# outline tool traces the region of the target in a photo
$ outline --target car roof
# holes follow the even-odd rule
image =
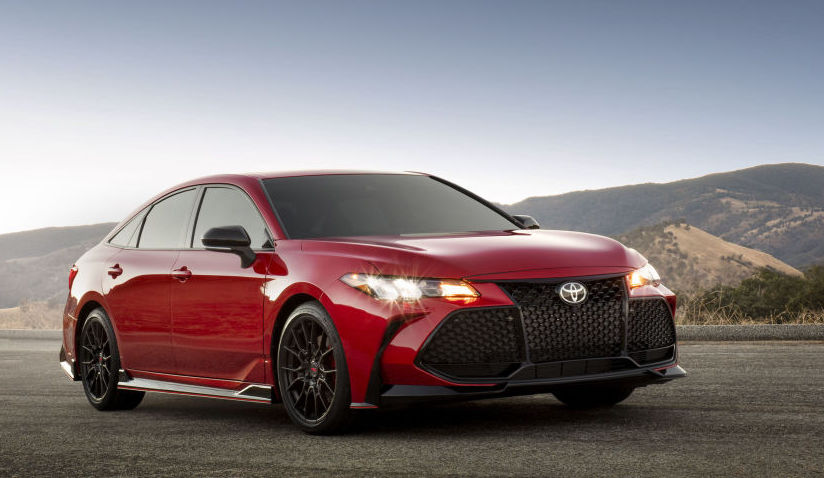
[[[186,183],[199,183],[218,182],[240,178],[265,179],[291,177],[329,175],[345,175],[384,174],[407,175],[425,175],[425,173],[408,171],[394,171],[362,170],[329,169],[327,170],[303,170],[285,171],[263,172],[254,172],[235,174],[228,174],[208,176],[195,179]]]
[[[147,203],[153,202],[159,198],[177,190],[182,188],[207,184],[218,184],[223,183],[241,186],[246,186],[253,182],[257,182],[266,179],[307,176],[334,175],[346,175],[381,174],[404,175],[427,175],[426,173],[406,171],[405,172],[391,171],[359,170],[305,170],[301,171],[292,171],[266,172],[235,174],[221,174],[201,177],[189,180],[171,187],[163,191],[152,198]]]
[[[161,197],[181,188],[207,184],[219,184],[221,183],[232,184],[239,186],[247,186],[254,182],[267,179],[293,177],[331,175],[361,175],[368,174],[415,175],[429,175],[425,173],[408,171],[401,172],[397,171],[355,170],[304,170],[299,171],[262,172],[252,173],[230,174],[221,174],[208,176],[192,179],[176,185],[165,190],[154,197],[148,202],[152,202]]]

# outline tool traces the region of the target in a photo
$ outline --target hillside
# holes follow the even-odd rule
[[[5,261],[11,259],[42,256],[64,248],[70,247],[89,242],[94,243],[98,242],[113,229],[116,223],[100,223],[100,224],[77,226],[44,228],[20,232],[10,233],[0,235],[0,261]]]
[[[800,277],[802,272],[766,253],[728,242],[696,227],[681,223],[663,223],[655,226],[641,228],[616,238],[623,243],[638,250],[656,267],[668,287],[679,292],[691,292],[719,285],[733,286],[756,273],[760,268],[769,268],[788,275]]]
[[[727,241],[764,251],[789,264],[798,267],[824,262],[824,167],[804,164],[788,163],[762,166],[662,184],[644,184],[570,193],[555,196],[535,197],[503,207],[507,212],[533,215],[545,228],[574,230],[617,236],[641,227],[681,219]]]
[[[114,222],[87,226],[50,228],[0,235],[0,308],[16,307],[23,300],[63,300],[66,293],[68,269],[80,255],[99,241],[115,226]]]

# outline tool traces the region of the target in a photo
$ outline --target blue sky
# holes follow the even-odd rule
[[[428,171],[452,180],[492,200],[510,203],[525,197],[651,181],[662,182],[761,164],[790,161],[824,164],[824,2],[519,1],[309,2],[56,2],[24,1],[0,3],[0,172],[2,176],[0,232],[119,219],[156,192],[183,180],[212,173],[294,169],[345,168]]]

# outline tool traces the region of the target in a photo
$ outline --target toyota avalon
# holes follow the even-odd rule
[[[549,392],[571,408],[605,407],[623,401],[637,388],[686,376],[678,362],[674,321],[676,298],[641,254],[609,238],[584,233],[541,229],[531,216],[514,216],[455,184],[427,174],[330,171],[216,176],[190,181],[165,191],[138,208],[70,268],[59,364],[71,379],[81,382],[88,401],[99,410],[134,409],[148,391],[264,403],[281,403],[294,424],[313,434],[342,431],[356,409],[371,409],[428,400],[473,399]]]

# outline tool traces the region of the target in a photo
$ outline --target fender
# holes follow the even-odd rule
[[[317,286],[307,282],[294,283],[280,291],[281,281],[277,281],[277,277],[267,278],[264,288],[264,306],[263,339],[264,371],[267,383],[274,386],[277,394],[277,383],[274,369],[276,360],[274,356],[278,338],[278,333],[286,317],[281,317],[284,306],[291,305],[291,301],[297,299],[301,302],[305,300],[316,300],[322,303],[323,291]]]

